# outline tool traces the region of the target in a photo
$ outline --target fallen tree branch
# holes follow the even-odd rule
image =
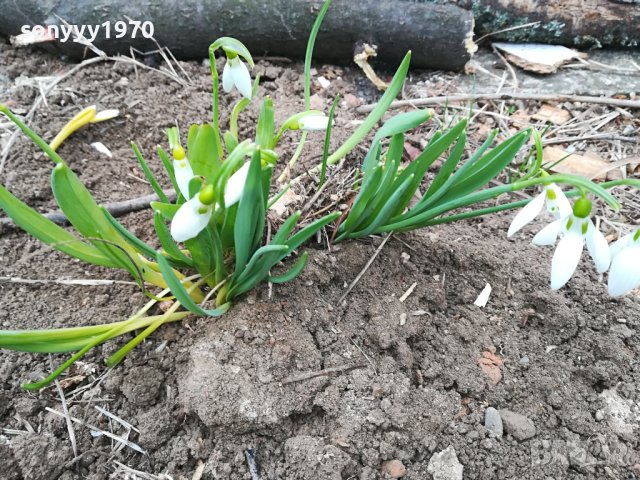
[[[409,100],[393,101],[389,109],[411,106],[416,107],[461,102],[489,100],[496,101],[523,100],[546,101],[561,101],[578,102],[614,106],[623,108],[640,109],[640,101],[619,99],[606,97],[588,96],[565,94],[543,94],[511,93],[481,93],[477,94],[461,94],[448,96],[426,97]],[[371,111],[375,108],[376,104],[369,104],[357,108],[357,113],[367,113]]]
[[[127,200],[108,203],[103,206],[115,217],[121,216],[133,212],[145,209],[150,207],[150,202],[160,200],[156,194],[148,195]],[[59,225],[68,225],[69,223],[65,215],[60,210],[43,215],[48,219]],[[11,218],[4,217],[0,219],[0,227],[12,226],[14,224]],[[176,197],[176,191],[171,189],[164,192],[171,202],[175,201]]]

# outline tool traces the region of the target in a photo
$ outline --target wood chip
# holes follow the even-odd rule
[[[532,117],[533,119],[552,123],[556,125],[561,125],[565,123],[570,120],[571,116],[570,112],[561,108],[546,104],[544,104]]]
[[[508,43],[496,42],[493,46],[504,52],[507,60],[522,69],[540,74],[546,74],[555,73],[559,67],[576,58],[589,58],[586,54],[558,45],[553,45],[529,43]]]
[[[411,294],[413,292],[417,285],[417,282],[414,282],[405,292],[400,298],[399,300],[401,303],[405,301]]]
[[[474,305],[478,306],[479,307],[484,307],[487,305],[492,289],[492,287],[487,283],[476,299],[474,303]]]
[[[561,162],[556,164],[549,169],[556,173],[563,173],[579,175],[589,179],[605,180],[606,173],[610,164],[593,152],[588,151],[583,154],[577,154],[568,152],[560,147],[548,146],[543,149],[543,162],[552,164],[561,160]]]

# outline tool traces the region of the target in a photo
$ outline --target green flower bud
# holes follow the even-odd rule
[[[588,218],[591,212],[592,208],[592,204],[590,200],[586,197],[582,197],[578,199],[574,205],[573,210],[575,216],[581,218]]]
[[[207,184],[199,193],[199,198],[200,202],[204,205],[209,205],[213,204],[215,200],[214,189],[213,185]]]

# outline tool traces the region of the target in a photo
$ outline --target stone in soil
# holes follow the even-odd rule
[[[464,467],[458,460],[455,450],[453,446],[449,446],[444,450],[433,455],[430,460],[428,465],[427,470],[433,477],[433,480],[462,480]]]
[[[503,434],[503,424],[501,416],[499,411],[492,407],[488,407],[485,411],[485,428],[492,432],[497,436],[501,437]]]
[[[518,441],[523,441],[533,437],[536,435],[536,429],[532,420],[525,416],[506,409],[501,409],[500,414],[504,428],[504,431],[509,434]]]
[[[391,461],[384,462],[382,467],[382,471],[390,478],[395,479],[400,478],[406,475],[407,471],[406,467],[404,465],[401,461],[397,460],[389,460]]]

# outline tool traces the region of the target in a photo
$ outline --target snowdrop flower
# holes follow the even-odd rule
[[[208,224],[214,211],[218,209],[218,205],[214,201],[214,191],[212,185],[207,185],[196,195],[181,206],[176,213],[172,221],[170,230],[173,238],[176,242],[183,242],[197,236]],[[239,202],[242,196],[249,169],[250,162],[246,162],[243,166],[230,177],[225,186],[224,201],[227,208]]]
[[[213,209],[212,205],[213,201],[213,188],[209,185],[192,198],[180,206],[173,219],[171,224],[170,231],[173,238],[176,242],[183,242],[197,236],[207,225],[211,218]]]
[[[223,70],[222,81],[224,91],[228,93],[232,90],[234,86],[238,89],[243,96],[250,100],[252,97],[252,84],[250,74],[248,68],[237,55],[230,57],[228,53],[226,62]]]
[[[595,263],[598,273],[602,273],[607,270],[611,261],[611,256],[607,242],[604,236],[595,226],[589,218],[592,206],[590,201],[586,197],[582,197],[575,203],[572,213],[565,217],[557,220],[543,228],[533,239],[532,243],[539,245],[553,245],[559,236],[563,236],[557,246],[552,260],[551,277],[551,289],[557,290],[566,284],[575,271],[581,257],[585,242],[590,255]]]
[[[562,190],[556,184],[552,183],[543,187],[542,192],[538,195],[522,209],[518,213],[514,218],[509,228],[507,235],[509,237],[521,229],[539,215],[545,203],[548,211],[557,219],[566,218],[572,211],[570,203]]]
[[[298,125],[300,130],[307,131],[318,131],[327,130],[329,122],[329,117],[321,114],[312,114],[301,117],[298,121]]]
[[[194,175],[192,168],[186,156],[183,148],[179,145],[172,147],[174,176],[180,192],[185,199],[190,199],[189,190],[189,184]]]
[[[621,238],[612,244],[610,250],[612,258],[611,267],[608,280],[608,291],[611,296],[620,296],[636,288],[640,287],[640,228],[636,231]]]

